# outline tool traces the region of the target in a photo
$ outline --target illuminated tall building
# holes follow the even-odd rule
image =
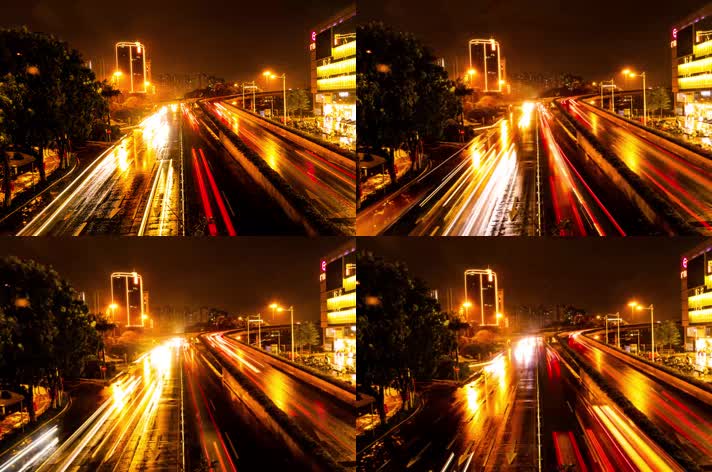
[[[695,131],[706,136],[712,135],[712,100],[712,2],[678,23],[671,31],[672,86],[676,115],[685,116],[685,126],[690,132]]]
[[[466,270],[464,277],[465,291],[465,300],[470,303],[466,311],[467,315],[467,320],[472,326],[479,325],[494,325],[498,324],[498,319],[497,315],[502,309],[503,290],[498,287],[496,274],[492,270],[488,269],[478,270]]]
[[[697,246],[683,256],[681,260],[681,282],[682,322],[686,350],[696,352],[696,364],[712,368],[712,238]]]
[[[110,277],[111,289],[111,299],[114,321],[125,327],[143,327],[145,323],[147,307],[147,291],[144,295],[143,282],[141,275],[135,272],[113,272]]]
[[[332,351],[337,354],[341,354],[354,357],[356,350],[356,265],[355,240],[351,240],[333,252],[323,257],[320,262],[320,302],[321,324],[325,351]]]
[[[310,84],[315,116],[322,116],[322,127],[326,133],[334,132],[354,141],[356,133],[356,4],[354,3],[323,23],[312,29],[309,34]]]
[[[133,42],[119,42],[115,44],[116,68],[114,72],[114,82],[120,90],[126,91],[129,93],[146,93],[149,86],[149,77],[147,71],[147,54],[146,47],[138,41]]]
[[[470,68],[476,70],[478,78],[475,84],[481,85],[480,89],[484,92],[502,92],[503,79],[503,68],[501,62],[501,51],[499,43],[494,39],[473,39],[468,42]]]

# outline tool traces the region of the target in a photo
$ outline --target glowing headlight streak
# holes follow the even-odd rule
[[[168,163],[168,174],[166,178],[166,182],[164,188],[164,193],[161,211],[159,227],[159,236],[163,236],[163,230],[165,222],[167,219],[168,212],[171,206],[171,200],[173,181],[173,173],[172,158]]]
[[[674,470],[667,465],[625,422],[615,411],[608,406],[604,405],[599,407],[594,405],[593,409],[597,417],[605,426],[608,432],[612,435],[628,457],[641,472],[657,472],[670,471]]]
[[[22,451],[0,466],[0,472],[5,472],[11,467],[28,454],[35,449],[50,440],[50,445],[56,444],[57,438],[54,438],[54,443],[52,438],[56,433],[59,427],[54,426],[34,440],[22,450]],[[46,448],[43,448],[40,452],[36,453],[24,467],[26,467],[28,463],[32,463],[40,457],[46,452]]]

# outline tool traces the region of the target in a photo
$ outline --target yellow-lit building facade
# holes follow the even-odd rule
[[[695,360],[698,365],[712,368],[712,238],[687,253],[681,258],[682,314],[682,323],[686,350],[695,352]]]
[[[351,240],[330,254],[323,257],[320,262],[320,303],[321,323],[325,351],[334,353],[334,363],[345,365],[354,365],[356,356],[356,250],[355,240]]]
[[[322,129],[325,134],[337,137],[347,147],[355,146],[356,135],[356,4],[354,3],[311,31],[309,45],[311,88],[315,115],[320,120]]]
[[[672,86],[676,116],[684,117],[684,125],[687,131],[702,136],[712,136],[712,2],[677,24],[671,31],[672,77]]]

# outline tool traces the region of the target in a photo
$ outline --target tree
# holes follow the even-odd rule
[[[655,327],[655,338],[656,344],[669,347],[667,348],[672,348],[673,346],[677,346],[681,344],[681,339],[680,332],[675,322],[671,320],[665,320]]]
[[[441,357],[450,355],[455,347],[455,332],[448,328],[449,317],[440,311],[437,301],[432,298],[426,283],[410,277],[405,266],[401,264],[387,262],[366,252],[360,252],[356,258],[359,269],[359,289],[357,293],[357,366],[357,385],[375,396],[381,421],[385,421],[384,398],[385,389],[392,386],[399,391],[406,409],[412,407],[416,379],[430,379],[437,370]]]
[[[302,117],[302,112],[311,110],[311,102],[310,97],[306,90],[302,89],[296,89],[287,91],[287,108],[288,112],[294,113],[299,112],[300,118]]]
[[[453,333],[455,337],[455,365],[459,370],[459,360],[460,344],[459,340],[461,335],[463,331],[469,329],[470,325],[456,316],[451,316],[448,321],[447,326]],[[457,370],[455,378],[458,378]]]
[[[409,151],[412,162],[417,163],[416,153],[422,139],[438,139],[441,135],[447,118],[456,118],[461,112],[461,104],[455,93],[457,86],[449,80],[445,71],[434,63],[435,57],[413,35],[394,31],[380,23],[373,22],[358,28],[359,44],[357,51],[357,133],[359,145],[375,151],[386,149],[386,161],[391,183],[396,183],[395,151],[405,146]]]
[[[295,325],[295,330],[294,334],[295,344],[302,352],[304,346],[313,346],[319,343],[319,332],[313,322],[305,322],[303,323],[299,323]]]
[[[671,109],[671,100],[669,92],[663,87],[659,87],[649,91],[646,91],[647,97],[647,108],[652,114],[656,111],[660,111],[660,119],[662,117],[663,112]]]
[[[9,208],[12,202],[12,181],[9,149],[15,147],[24,140],[21,132],[23,122],[28,120],[27,115],[31,113],[24,104],[25,86],[17,82],[12,74],[7,74],[0,82],[0,159],[2,159],[3,177],[4,208]]]
[[[84,61],[80,54],[65,43],[50,35],[31,32],[23,27],[22,29],[0,29],[0,76],[13,75],[18,83],[25,87],[23,97],[26,112],[18,117],[18,145],[22,145],[36,157],[41,183],[46,180],[44,164],[44,151],[54,144],[60,155],[60,166],[67,166],[67,154],[73,142],[81,142],[88,137],[95,122],[103,119],[107,112],[106,99],[101,95],[102,85],[96,82],[93,72],[84,66]]]
[[[80,375],[86,357],[94,353],[98,336],[87,314],[86,304],[78,300],[76,292],[53,270],[30,260],[25,261],[14,257],[0,258],[0,314],[0,337],[6,338],[0,345],[0,377],[17,385],[27,385],[28,405],[31,421],[35,421],[33,396],[35,387],[41,384],[48,385],[53,399],[61,384],[60,380],[66,374]]]

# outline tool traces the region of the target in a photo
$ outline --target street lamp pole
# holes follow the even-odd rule
[[[291,360],[293,361],[295,360],[294,355],[295,355],[294,350],[294,331],[293,310],[293,306],[288,307],[290,308],[286,308],[278,307],[276,308],[278,312],[285,311],[289,311],[290,313],[291,338]]]

